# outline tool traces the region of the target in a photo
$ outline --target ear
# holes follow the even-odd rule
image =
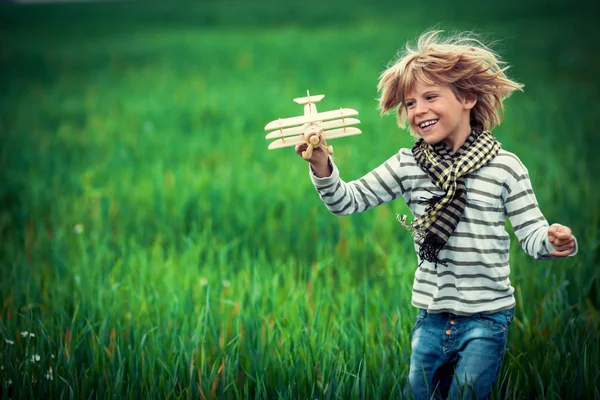
[[[467,93],[462,101],[463,102],[463,106],[465,110],[470,110],[476,105],[477,101],[477,97],[475,94],[471,93]]]

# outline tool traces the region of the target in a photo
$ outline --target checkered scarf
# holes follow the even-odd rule
[[[406,216],[397,216],[402,226],[411,231],[414,237],[418,239],[420,243],[419,258],[436,264],[436,268],[438,263],[445,264],[439,260],[438,255],[454,231],[463,214],[466,203],[466,189],[464,181],[464,176],[481,168],[497,155],[501,145],[490,132],[473,130],[463,145],[453,154],[449,152],[447,147],[442,141],[432,146],[419,139],[412,148],[412,152],[419,167],[426,172],[435,186],[443,190],[445,194],[424,200],[427,204],[424,214],[409,225],[405,224]]]

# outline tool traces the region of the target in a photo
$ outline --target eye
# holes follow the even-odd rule
[[[410,108],[414,107],[415,103],[414,101],[407,101],[409,102],[405,102],[405,106],[407,109]]]
[[[429,95],[425,98],[429,101],[430,101],[438,97],[437,95]]]

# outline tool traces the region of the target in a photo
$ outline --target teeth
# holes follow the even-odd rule
[[[437,120],[428,120],[430,121],[426,121],[419,124],[420,127],[423,128],[424,128],[437,122]]]

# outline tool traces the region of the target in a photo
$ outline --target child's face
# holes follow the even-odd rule
[[[448,85],[428,85],[417,81],[414,87],[406,96],[404,104],[407,114],[407,119],[413,132],[418,134],[429,144],[434,144],[443,141],[455,151],[462,145],[470,133],[470,112],[477,100],[459,99]]]

